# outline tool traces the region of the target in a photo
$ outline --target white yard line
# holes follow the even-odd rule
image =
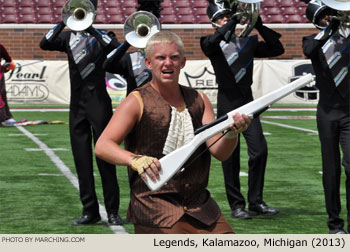
[[[274,125],[282,127],[287,128],[298,130],[311,133],[316,134],[318,134],[318,131],[302,128],[289,125],[285,124],[278,123],[262,120],[260,121],[267,124],[269,124]]]
[[[35,143],[36,143],[41,150],[45,152],[45,153],[51,160],[56,166],[65,176],[73,185],[77,190],[79,190],[79,186],[78,179],[64,163],[54,152],[53,150],[49,148],[46,144],[41,141],[35,136],[30,132],[27,130],[22,126],[16,126],[18,129]],[[109,226],[110,229],[115,233],[119,234],[123,234],[127,233],[123,226]],[[105,207],[100,204],[99,204],[102,220],[107,223],[108,222],[107,217],[107,213]]]
[[[292,107],[288,108],[287,107],[285,108],[271,107],[273,108],[269,108],[268,111],[287,111],[291,112],[302,111],[316,111],[316,108],[290,108]]]
[[[8,136],[25,136],[25,134],[8,134]],[[32,134],[35,136],[46,136],[49,134]]]
[[[43,149],[39,148],[25,148],[26,151],[30,152],[39,151],[43,151]],[[51,148],[53,149],[49,149],[52,150],[53,152],[56,151],[70,151],[66,148]]]
[[[10,108],[11,112],[67,112],[70,110],[67,108],[32,108],[28,109],[24,108]]]
[[[239,175],[241,177],[247,177],[248,175],[248,173],[244,172],[240,172]]]

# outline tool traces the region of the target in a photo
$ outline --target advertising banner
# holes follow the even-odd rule
[[[295,80],[305,74],[310,73],[314,74],[314,73],[310,60],[254,60],[253,82],[252,87],[254,98],[257,98],[270,92]],[[214,71],[209,60],[202,60],[194,61],[187,61],[181,73],[179,82],[184,85],[190,86],[202,91],[207,94],[212,103],[216,105],[217,87]],[[280,100],[278,103],[292,104],[296,104],[300,103],[305,104],[313,104],[318,102],[318,90],[313,82],[306,87]]]
[[[16,62],[16,68],[6,73],[5,76],[8,103],[21,104],[69,104],[70,98],[70,87],[68,65],[66,61],[33,61],[21,60]]]
[[[68,105],[70,98],[70,87],[68,63],[65,61],[24,61],[16,61],[16,68],[5,74],[7,97],[10,104],[55,104]],[[310,60],[254,60],[254,66],[253,83],[252,87],[253,91],[253,96],[257,98],[287,84],[305,74],[310,73],[314,74]],[[179,80],[180,84],[192,87],[205,93],[213,104],[216,104],[217,90],[216,78],[213,69],[209,60],[189,60],[181,72]],[[127,84],[124,78],[116,74],[106,73],[106,88],[112,99],[113,105],[118,105],[125,97]],[[294,104],[313,104],[318,102],[318,90],[312,82],[310,85],[282,99],[277,103]]]

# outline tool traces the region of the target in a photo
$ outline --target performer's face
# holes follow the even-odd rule
[[[174,43],[157,43],[153,45],[153,46],[150,58],[146,58],[145,61],[146,65],[152,72],[154,80],[158,83],[164,84],[171,83],[178,83],[179,76],[181,69],[185,66],[186,58],[180,54],[180,49],[178,45]]]
[[[223,14],[225,15],[220,15],[215,21],[216,24],[220,27],[226,23],[230,18],[230,15],[228,14]]]
[[[329,15],[325,15],[321,17],[320,17],[317,22],[319,26],[324,27],[326,27],[328,25],[331,18],[331,16]]]
[[[332,12],[330,10],[326,9],[322,11],[317,18],[316,22],[318,26],[324,27],[328,26],[332,18]]]

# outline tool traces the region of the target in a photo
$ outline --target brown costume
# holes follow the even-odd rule
[[[168,228],[172,227],[183,218],[190,219],[199,224],[208,227],[216,223],[221,215],[221,211],[206,189],[208,183],[211,153],[207,150],[197,159],[192,164],[190,159],[185,165],[185,170],[176,175],[165,185],[159,190],[155,192],[150,191],[137,173],[129,168],[129,177],[131,189],[131,198],[127,218],[135,224],[135,230],[138,225],[154,228]],[[148,155],[159,159],[163,156],[162,152],[166,139],[171,118],[171,107],[153,87],[149,83],[137,90],[141,95],[144,106],[142,116],[140,121],[127,136],[126,141],[126,149],[138,155]],[[191,116],[194,130],[202,126],[202,118],[204,111],[204,103],[199,93],[191,88],[180,86],[188,111]],[[206,145],[202,144],[192,156],[192,158],[198,156],[198,154],[206,149]],[[229,227],[228,233],[233,230]]]

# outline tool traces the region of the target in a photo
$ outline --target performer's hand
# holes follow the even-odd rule
[[[58,25],[64,28],[66,25],[63,20],[61,21],[56,25]]]
[[[324,40],[328,40],[339,28],[340,24],[340,21],[338,19],[332,18],[330,21],[329,25],[323,30],[315,37],[315,40],[320,40],[320,41]]]
[[[237,10],[238,5],[235,3],[233,5],[232,3],[231,12],[231,17],[233,17]]]
[[[242,13],[240,12],[237,13],[238,4],[233,4],[231,8],[231,14],[230,12],[231,18],[231,19],[237,21],[235,22],[239,23],[241,18],[242,18]]]
[[[95,30],[91,24],[85,31],[91,34],[92,34],[96,31]]]
[[[255,27],[258,31],[261,27],[262,29],[263,24],[262,20],[260,15],[259,15],[255,24]]]
[[[134,155],[130,164],[130,166],[133,170],[138,172],[140,176],[144,179],[146,179],[146,175],[143,173],[146,172],[149,176],[152,180],[160,179],[159,178],[159,171],[161,168],[160,162],[156,158],[147,156],[138,155]]]
[[[7,62],[2,65],[3,72],[6,73],[11,70],[15,68],[16,67],[14,62],[11,56],[11,62]]]
[[[249,126],[251,122],[250,118],[246,115],[245,114],[239,115],[241,114],[237,113],[233,116],[234,122],[234,124],[230,125],[230,126],[225,132],[225,137],[231,139],[236,138],[238,134],[246,130]]]
[[[340,25],[340,20],[339,20],[335,18],[331,18],[331,20],[326,30],[328,30],[330,33],[330,35],[333,35],[338,29]]]
[[[9,63],[4,63],[1,67],[3,73],[7,73],[10,69],[7,67],[11,64]]]

